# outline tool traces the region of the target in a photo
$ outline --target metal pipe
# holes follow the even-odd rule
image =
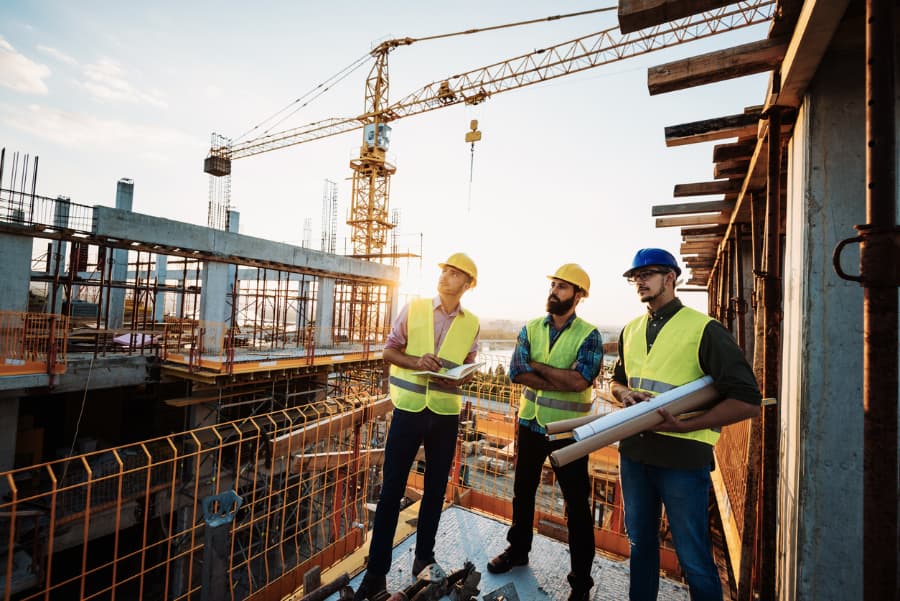
[[[896,266],[893,254],[896,221],[895,122],[895,47],[894,2],[890,0],[866,0],[866,92],[867,178],[866,203],[869,232],[860,248],[860,272],[864,287],[863,396],[864,418],[863,581],[864,600],[898,599],[898,350],[898,314],[897,281],[891,281],[885,270]]]
[[[764,332],[762,393],[764,398],[774,398],[778,396],[778,378],[780,346],[781,273],[781,108],[776,106],[771,109],[768,116],[768,154],[765,229],[763,256],[763,318]],[[777,491],[779,464],[779,408],[777,402],[763,407],[762,464],[762,512],[759,537],[761,542],[760,557],[760,599],[776,599],[776,588]]]

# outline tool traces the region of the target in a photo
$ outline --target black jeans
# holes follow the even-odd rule
[[[390,569],[394,536],[399,518],[400,502],[405,492],[408,475],[420,445],[424,444],[426,466],[424,477],[424,492],[421,500],[417,524],[416,557],[425,560],[433,558],[436,533],[438,528],[451,465],[455,452],[459,420],[459,415],[438,415],[426,408],[416,414],[395,408],[385,447],[382,488],[375,515],[367,568],[367,572],[378,575],[387,574]]]
[[[548,441],[545,436],[520,425],[518,429],[516,455],[512,526],[506,536],[515,554],[527,554],[532,549],[535,497],[540,481],[544,461],[554,450],[571,444],[571,440]],[[571,567],[568,579],[573,588],[590,588],[593,584],[590,574],[595,550],[593,525],[590,507],[591,488],[588,473],[588,457],[586,456],[554,470],[565,500]]]

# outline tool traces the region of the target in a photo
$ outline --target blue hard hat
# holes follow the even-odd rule
[[[675,271],[677,276],[681,276],[681,270],[672,254],[663,249],[655,248],[645,248],[637,251],[632,262],[631,266],[623,275],[623,277],[628,277],[636,270],[644,267],[653,266],[663,266],[671,268]]]

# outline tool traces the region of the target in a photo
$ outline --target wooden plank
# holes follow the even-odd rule
[[[737,193],[740,189],[740,182],[726,181],[711,181],[707,182],[700,182],[675,185],[673,195],[675,198],[684,197],[710,195],[729,193]]]
[[[729,138],[756,135],[758,129],[761,112],[757,109],[750,112],[671,126],[665,127],[665,134],[666,146],[670,147],[704,142]]]
[[[714,178],[719,179],[732,179],[737,180],[740,184],[747,172],[749,164],[749,160],[745,162],[732,162],[728,165],[724,165],[717,164],[714,166],[713,173]]]
[[[314,453],[299,453],[292,455],[291,470],[296,473],[315,471],[330,470],[348,466],[353,459],[353,451],[338,451],[336,452]],[[367,462],[370,467],[380,467],[384,461],[384,449],[365,449],[360,451],[360,461]]]
[[[713,149],[713,162],[718,163],[723,161],[739,159],[744,159],[748,161],[751,157],[755,146],[755,140],[750,141],[739,142],[715,145]]]
[[[778,105],[797,108],[829,45],[849,5],[849,0],[810,0],[803,4],[786,53],[780,68],[781,82],[780,89],[771,90],[764,108]]]
[[[727,0],[619,0],[618,11],[619,28],[623,34],[658,25],[677,19],[722,7],[727,5],[731,2]]]
[[[668,205],[656,205],[652,207],[652,216],[662,216],[729,211],[733,210],[734,202],[720,200],[718,201],[712,201],[674,204]]]
[[[683,237],[688,236],[701,236],[710,234],[714,234],[720,236],[725,233],[726,229],[725,225],[714,225],[716,226],[702,227],[694,227],[682,229],[681,233]]]
[[[730,220],[730,214],[719,213],[717,214],[691,215],[686,216],[666,217],[656,219],[656,227],[676,227],[696,225],[727,224]]]
[[[772,70],[781,63],[786,53],[788,45],[787,40],[775,39],[764,39],[655,66],[648,69],[648,88],[650,95],[670,92]]]

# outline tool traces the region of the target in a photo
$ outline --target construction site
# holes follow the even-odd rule
[[[651,67],[646,74],[651,96],[704,85],[714,97],[717,82],[767,72],[770,82],[741,112],[665,128],[668,147],[715,141],[708,181],[673,183],[673,202],[656,205],[646,219],[681,232],[680,262],[691,272],[682,286],[707,293],[709,314],[728,328],[752,365],[765,401],[759,417],[725,427],[717,445],[710,527],[726,600],[900,599],[897,332],[900,249],[897,224],[896,3],[890,0],[618,0],[618,26],[433,82],[396,100],[389,96],[388,55],[416,38],[387,39],[371,50],[364,113],[239,141],[214,133],[203,167],[209,179],[208,223],[203,225],[134,212],[135,181],[117,180],[115,206],[79,204],[62,195],[42,196],[36,148],[3,148],[0,165],[0,598],[9,601],[99,599],[301,601],[344,598],[363,572],[393,406],[382,352],[394,318],[407,300],[401,293],[402,264],[418,255],[398,242],[389,184],[396,170],[388,155],[391,123],[408,116],[486,102],[507,92],[741,28],[763,25],[764,39]],[[483,351],[477,376],[467,385],[441,528],[455,528],[436,558],[446,573],[484,571],[484,559],[503,548],[502,536],[511,519],[519,386],[508,379],[508,357]],[[323,191],[321,249],[243,235],[231,199],[232,161],[345,133],[361,137],[358,156],[350,159],[349,247],[341,254],[335,241],[337,193],[333,184]],[[535,519],[536,543],[557,566],[533,567],[528,582],[482,577],[480,591],[443,586],[420,598],[554,599],[567,570],[565,505],[549,460],[543,469]],[[620,581],[629,557],[616,446],[607,446],[589,454],[596,559],[594,599],[627,599]],[[424,456],[410,471],[394,565],[410,565],[408,541],[423,486]],[[663,519],[660,599],[689,599],[683,574]],[[610,363],[593,387],[593,414],[621,409],[609,392]],[[391,590],[421,591],[415,577],[392,575]],[[470,539],[499,540],[478,556]],[[481,136],[474,121],[466,143]]]

